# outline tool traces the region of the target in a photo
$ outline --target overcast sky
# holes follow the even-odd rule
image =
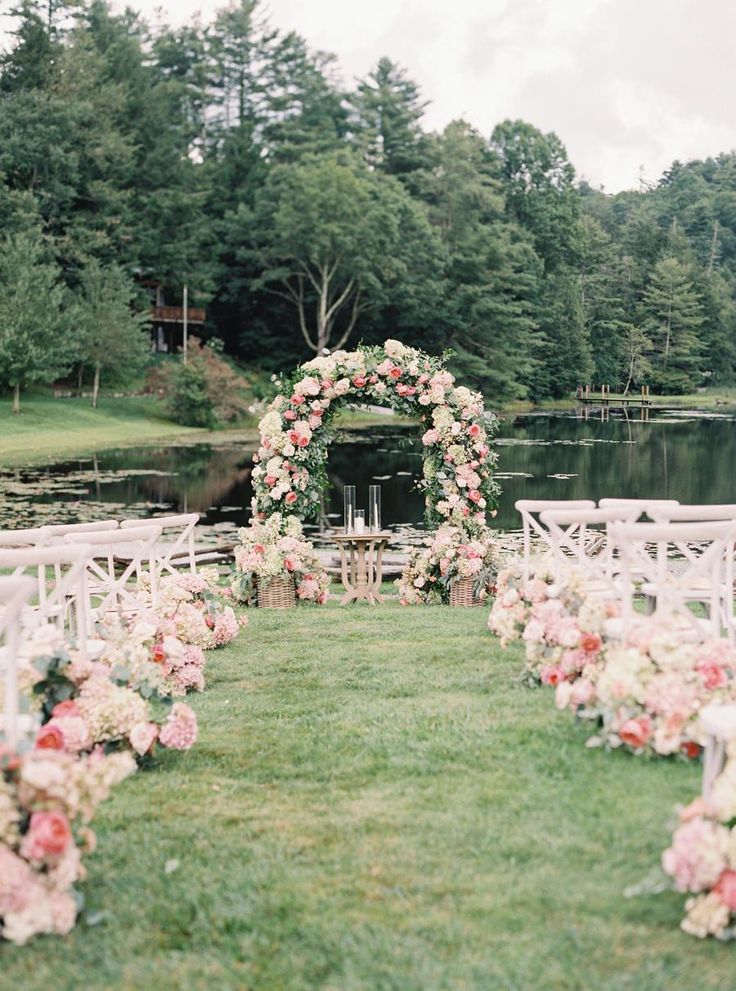
[[[641,167],[648,179],[656,179],[674,159],[698,158],[736,148],[736,2],[732,0],[359,0],[261,0],[273,26],[300,31],[313,46],[336,53],[346,82],[364,74],[384,54],[403,65],[431,102],[425,124],[435,129],[462,115],[486,136],[501,119],[522,117],[545,131],[554,129],[563,140],[580,175],[611,192],[637,185]],[[199,11],[206,20],[221,3],[211,0],[130,0],[129,4],[150,16],[159,7],[169,21],[180,23]]]

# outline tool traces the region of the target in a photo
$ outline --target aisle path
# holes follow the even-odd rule
[[[189,756],[167,755],[160,767],[127,783],[106,808],[87,893],[100,925],[80,926],[68,941],[41,941],[30,951],[3,949],[0,991],[83,988],[87,991],[235,991],[461,991],[624,991],[732,991],[731,949],[686,938],[677,931],[683,900],[676,895],[623,900],[622,890],[649,873],[667,839],[666,824],[674,802],[688,799],[697,785],[697,768],[585,750],[586,730],[555,710],[549,692],[528,690],[514,680],[520,664],[517,650],[503,652],[485,630],[485,611],[390,606],[380,609],[302,609],[285,615],[257,611],[239,644],[211,655],[208,691],[194,701],[203,728],[200,744]]]

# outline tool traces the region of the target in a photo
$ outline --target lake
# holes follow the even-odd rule
[[[731,414],[673,411],[638,411],[603,419],[600,411],[532,413],[502,420],[496,441],[499,458],[498,477],[503,490],[495,525],[505,530],[519,526],[513,502],[520,498],[580,499],[610,496],[674,498],[684,503],[736,502],[736,417]],[[222,442],[120,448],[48,465],[0,469],[0,526],[10,528],[107,517],[141,517],[156,512],[200,512],[210,538],[226,541],[248,520],[251,495],[250,474],[252,449],[223,435]],[[423,497],[413,489],[421,470],[421,445],[416,427],[394,425],[388,416],[385,425],[343,432],[330,450],[329,476],[332,484],[324,505],[328,522],[339,525],[342,519],[342,484],[357,485],[359,505],[367,503],[367,485],[377,481],[382,487],[384,524],[410,535],[423,518]]]

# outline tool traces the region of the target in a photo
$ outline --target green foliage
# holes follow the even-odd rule
[[[701,299],[694,287],[688,268],[673,256],[664,258],[655,265],[643,297],[644,328],[651,343],[652,380],[662,392],[688,392],[699,382],[698,368],[702,358],[702,342],[697,331],[705,320]]]
[[[92,405],[96,407],[101,380],[125,384],[141,373],[149,358],[150,348],[150,336],[147,329],[147,317],[133,309],[132,304],[136,296],[135,286],[121,269],[115,266],[104,267],[95,261],[90,261],[80,275],[80,287],[71,314],[74,325],[73,334],[76,346],[76,359],[83,369],[90,366],[94,374],[94,385]]]
[[[433,135],[422,126],[426,100],[408,72],[385,56],[352,86],[340,80],[332,54],[312,50],[301,35],[269,26],[262,0],[240,0],[216,10],[210,23],[152,26],[107,0],[18,0],[8,21],[9,43],[0,60],[0,225],[6,238],[38,228],[69,292],[76,295],[89,260],[138,280],[163,284],[167,298],[178,298],[184,283],[209,310],[203,337],[221,337],[228,354],[268,372],[287,369],[317,351],[360,339],[373,345],[392,335],[427,351],[453,347],[455,370],[494,400],[559,397],[589,379],[621,389],[646,383],[659,390],[736,381],[736,153],[672,166],[653,187],[610,196],[578,180],[561,139],[520,120],[500,122],[488,139],[460,121]],[[672,282],[671,262],[685,272]]]
[[[64,311],[65,291],[60,282],[58,267],[48,257],[46,246],[38,230],[30,230],[3,239],[0,243],[0,353],[0,383],[14,390],[17,413],[20,391],[35,383],[50,383],[71,365],[72,356]]]
[[[195,427],[214,427],[216,423],[213,401],[208,392],[204,369],[199,365],[194,363],[182,364],[177,365],[170,377],[170,393],[166,403],[172,420],[183,425]]]
[[[210,427],[243,419],[248,414],[248,403],[245,395],[246,381],[221,354],[221,341],[215,339],[208,345],[203,345],[195,336],[189,339],[186,364],[178,360],[169,363],[149,377],[149,387],[166,395],[168,407],[173,421],[189,426]]]

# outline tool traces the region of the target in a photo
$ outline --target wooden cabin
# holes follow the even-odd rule
[[[184,329],[184,307],[167,304],[163,287],[160,283],[150,280],[141,281],[151,296],[151,316],[152,350],[165,353],[174,353],[182,349]],[[189,332],[195,331],[205,322],[206,312],[204,308],[187,306],[187,324]]]

